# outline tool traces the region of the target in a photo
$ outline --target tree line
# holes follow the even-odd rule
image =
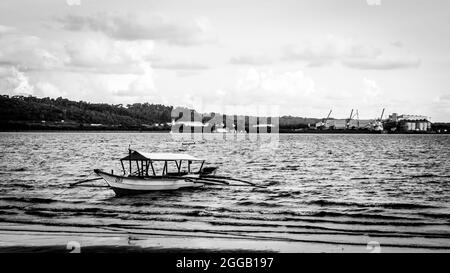
[[[96,127],[122,129],[135,129],[153,127],[166,127],[165,124],[171,121],[171,114],[173,107],[159,104],[137,103],[124,105],[120,104],[92,103],[81,101],[72,101],[61,97],[55,98],[39,98],[32,96],[16,96],[0,95],[0,124],[3,129],[33,129],[50,127],[70,129],[85,129],[91,127]]]

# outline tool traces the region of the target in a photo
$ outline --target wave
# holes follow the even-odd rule
[[[406,217],[390,215],[373,214],[367,213],[356,213],[336,212],[326,211],[312,212],[304,213],[306,212],[281,211],[279,212],[275,212],[275,214],[289,215],[293,216],[310,217],[334,217],[338,218],[342,217],[357,218],[371,219],[382,220],[421,220],[420,218]]]
[[[50,218],[59,217],[60,215],[56,213],[47,211],[44,211],[32,210],[30,211],[26,211],[24,212],[25,214],[30,215],[42,217],[46,217]]]
[[[24,188],[28,189],[35,188],[35,186],[31,184],[21,183],[8,183],[7,186],[13,188],[18,188],[16,187]]]
[[[439,213],[423,212],[418,213],[418,214],[423,216],[433,218],[446,220],[450,220],[450,213]]]
[[[298,190],[294,190],[292,191],[284,191],[278,192],[269,197],[273,198],[276,197],[282,198],[287,197],[296,197],[302,193],[302,192]]]
[[[8,211],[4,211],[0,210],[0,215],[16,215],[19,213]]]
[[[237,205],[246,206],[253,206],[270,207],[281,207],[282,205],[274,203],[261,202],[247,201],[241,201],[236,203]]]
[[[394,202],[386,203],[368,203],[346,202],[333,201],[325,200],[321,199],[319,200],[314,200],[307,202],[310,204],[322,206],[349,206],[354,207],[352,206],[359,207],[379,207],[391,209],[419,209],[436,208],[440,208],[440,207],[432,205],[419,204],[415,203],[392,203]]]
[[[450,175],[442,175],[434,174],[424,173],[426,174],[412,175],[409,177],[414,178],[426,178],[437,177],[446,178],[450,177]]]
[[[227,227],[226,230],[230,230],[229,227],[237,228],[242,227],[247,228],[239,231],[246,233],[251,232],[247,227],[255,227],[260,232],[277,232],[297,234],[308,233],[344,233],[361,235],[362,233],[367,234],[371,234],[371,236],[384,237],[416,237],[418,236],[426,238],[450,238],[449,232],[439,232],[432,230],[425,232],[390,230],[368,229],[366,228],[350,229],[343,227],[332,227],[289,223],[259,222],[226,221],[216,220],[208,220],[204,222],[214,226],[214,231],[217,226]],[[104,223],[95,222],[89,223],[59,222],[42,222],[39,220],[10,218],[12,219],[0,218],[0,222],[9,223],[31,224],[35,224],[47,226],[91,227],[97,228],[116,227],[127,227],[139,229],[157,229],[159,228],[145,227],[138,224],[134,224],[125,222],[115,223]],[[140,220],[177,223],[188,222],[186,219],[178,218],[143,218],[136,215],[122,215],[121,220]],[[290,231],[286,230],[287,227]]]
[[[51,203],[56,202],[58,201],[54,199],[43,198],[29,197],[18,197],[6,196],[4,197],[0,197],[0,200],[10,201],[14,201],[30,203],[42,203],[47,204]]]
[[[14,168],[7,170],[10,172],[21,172],[26,171],[29,169],[25,167],[20,167],[18,168]]]

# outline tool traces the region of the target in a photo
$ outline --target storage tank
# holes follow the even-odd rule
[[[407,131],[411,131],[412,129],[412,127],[411,122],[405,122],[405,130]]]
[[[425,131],[426,130],[425,127],[425,122],[420,122],[418,123],[419,127],[418,129],[421,131]]]

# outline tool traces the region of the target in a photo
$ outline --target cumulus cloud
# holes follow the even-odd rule
[[[0,84],[1,92],[12,95],[61,96],[66,96],[89,99],[104,100],[112,101],[119,97],[123,100],[149,96],[155,94],[154,76],[150,61],[153,50],[153,41],[119,41],[100,35],[83,36],[76,40],[60,42],[42,39],[36,36],[24,34],[14,29],[2,27],[0,38]]]
[[[3,26],[2,27],[0,38],[0,65],[7,65],[14,66],[22,70],[35,70],[50,69],[61,66],[64,61],[63,54],[58,46],[50,42],[44,41],[38,37],[31,35],[24,35],[11,28]],[[3,31],[8,28],[7,32]]]
[[[34,95],[34,86],[30,85],[28,77],[24,73],[13,67],[0,67],[0,87],[2,91],[5,91],[13,95]]]
[[[87,73],[143,73],[142,64],[146,64],[152,56],[154,43],[151,41],[118,41],[110,39],[101,35],[93,35],[70,41],[61,42],[49,41],[33,35],[24,34],[17,31],[11,31],[6,35],[0,35],[0,65],[5,66],[13,66],[22,71],[62,70],[77,71]]]
[[[208,19],[203,17],[187,22],[183,22],[171,19],[159,14],[116,13],[102,13],[90,15],[69,15],[63,18],[59,18],[58,20],[66,30],[77,31],[89,30],[103,33],[115,39],[126,40],[148,40],[163,41],[172,44],[184,46],[215,42],[217,38],[214,34],[212,25]]]
[[[283,55],[282,59],[286,61],[301,61],[306,62],[308,66],[313,67],[329,65],[335,63],[340,63],[346,67],[358,69],[395,69],[412,67],[416,67],[420,65],[420,60],[415,57],[403,54],[395,55],[389,55],[382,50],[373,46],[369,46],[359,43],[352,39],[338,37],[330,35],[316,41],[306,43],[301,46],[286,46],[283,50]]]
[[[108,73],[119,74],[124,73],[141,74],[145,72],[145,68],[153,54],[153,49],[154,45],[152,41],[118,41],[100,36],[98,37],[88,38],[70,43],[66,44],[65,48],[68,58],[66,65],[70,66],[71,69],[83,72]]]

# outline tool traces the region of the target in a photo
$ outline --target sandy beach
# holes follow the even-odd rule
[[[307,238],[296,240],[278,240],[259,238],[253,238],[249,239],[244,236],[225,234],[221,236],[213,236],[205,234],[192,235],[178,234],[166,234],[160,231],[149,231],[141,232],[110,228],[51,227],[40,225],[20,225],[13,223],[0,223],[0,252],[15,253],[87,253],[118,252],[135,253],[158,252],[269,252],[291,253],[296,252],[327,252],[340,253],[365,252],[369,253],[422,252],[435,252],[450,253],[449,249],[445,247],[433,246],[429,248],[386,245],[378,245],[374,240],[366,244],[358,244],[340,243],[317,239],[313,241]],[[339,240],[338,236],[335,240]]]

